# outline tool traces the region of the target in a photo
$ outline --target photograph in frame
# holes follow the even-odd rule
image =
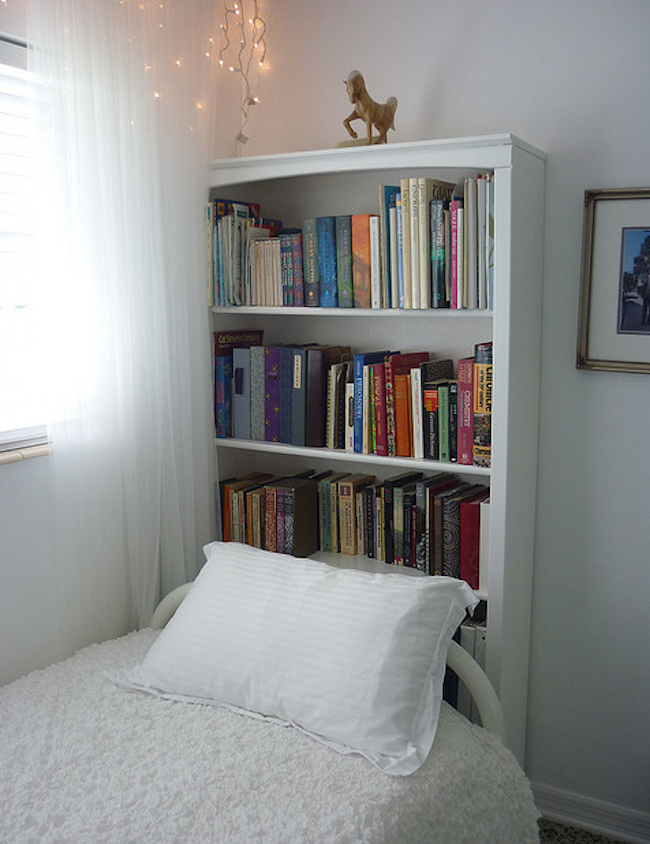
[[[625,372],[650,372],[650,188],[586,190],[585,196],[577,367],[583,369]]]

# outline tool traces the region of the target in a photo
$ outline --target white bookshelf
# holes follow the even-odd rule
[[[390,458],[233,439],[215,439],[219,475],[225,477],[257,470],[285,473],[308,467],[371,471],[381,479],[411,466],[430,474],[441,471],[491,485],[490,564],[488,587],[488,638],[486,670],[499,694],[504,711],[506,742],[523,764],[525,748],[531,596],[534,540],[540,357],[544,178],[545,154],[509,134],[486,137],[395,144],[216,161],[211,165],[210,184],[225,198],[260,202],[263,215],[282,219],[285,226],[300,226],[304,218],[328,215],[378,212],[378,186],[409,176],[429,176],[451,182],[485,171],[493,174],[495,198],[495,290],[493,311],[340,309],[246,307],[212,308],[213,329],[264,328],[264,345],[315,342],[350,345],[360,352],[389,347],[407,351],[426,349],[455,360],[472,355],[475,342],[494,341],[494,366],[491,469],[407,458]]]

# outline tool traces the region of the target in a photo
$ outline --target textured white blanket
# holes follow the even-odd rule
[[[138,663],[158,633],[146,630],[82,650],[73,658],[27,676],[0,690],[0,841],[4,844],[150,844],[415,844],[537,844],[537,818],[530,787],[513,756],[497,740],[444,705],[430,758],[416,774],[405,778],[386,776],[357,755],[342,756],[293,729],[241,716],[220,708],[168,701],[120,688],[105,679],[103,671]]]

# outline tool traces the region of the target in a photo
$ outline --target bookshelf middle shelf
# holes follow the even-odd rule
[[[379,471],[383,468],[390,471],[395,467],[402,467],[432,474],[440,472],[445,472],[460,476],[489,479],[491,472],[490,468],[465,465],[457,463],[418,459],[409,457],[388,457],[342,450],[298,446],[266,441],[231,438],[215,438],[215,445],[220,450],[240,452],[254,452],[270,454],[276,457],[295,458],[305,461],[313,460],[349,463],[358,466],[371,466]]]

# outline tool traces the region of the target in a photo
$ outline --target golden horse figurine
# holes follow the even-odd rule
[[[351,126],[351,121],[359,119],[364,121],[366,126],[367,144],[387,142],[387,133],[389,129],[395,129],[394,118],[397,107],[397,101],[396,97],[390,97],[386,103],[376,103],[368,94],[362,74],[356,70],[352,70],[349,74],[345,83],[350,102],[354,105],[354,110],[343,122],[343,123],[351,137],[356,139],[358,136],[356,132]],[[377,138],[373,140],[371,131],[373,126],[378,130],[379,134]]]

